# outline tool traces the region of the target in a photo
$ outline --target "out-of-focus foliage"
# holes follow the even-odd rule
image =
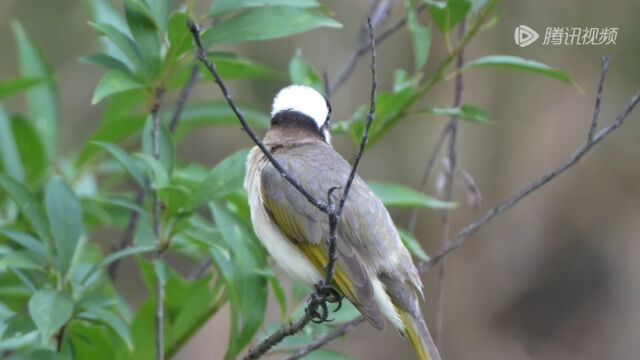
[[[183,137],[201,127],[237,125],[236,119],[222,98],[189,99],[174,132],[168,127],[175,110],[165,106],[159,109],[158,158],[153,158],[152,109],[159,93],[178,93],[195,65],[193,42],[185,21],[202,16],[191,13],[188,4],[173,9],[169,0],[123,0],[123,14],[105,0],[86,0],[90,27],[94,29],[102,50],[80,60],[103,67],[105,73],[96,85],[92,103],[106,102],[98,128],[75,154],[64,158],[57,152],[60,121],[56,77],[38,45],[17,21],[13,25],[20,71],[14,78],[0,80],[0,100],[10,96],[25,96],[27,113],[14,115],[0,104],[0,353],[11,359],[155,359],[156,289],[158,283],[165,288],[164,349],[171,357],[224,305],[229,303],[232,315],[226,359],[236,359],[260,333],[262,327],[272,331],[282,324],[263,324],[270,287],[279,305],[283,322],[302,313],[307,292],[295,287],[293,294],[286,294],[267,262],[267,254],[252,231],[246,196],[242,187],[247,149],[230,154],[212,169],[182,160],[175,153]],[[329,9],[315,0],[214,1],[207,16],[215,23],[202,35],[224,80],[241,80],[281,81],[289,76],[289,82],[309,85],[323,92],[323,79],[298,51],[292,57],[288,69],[274,69],[238,54],[216,51],[217,44],[281,38],[320,27],[340,28]],[[406,1],[405,7],[415,51],[413,72],[397,69],[393,88],[379,92],[370,145],[375,143],[397,123],[412,116],[452,115],[480,124],[490,123],[484,111],[472,105],[415,109],[415,105],[433,85],[430,80],[443,81],[441,74],[424,75],[433,33],[447,34],[466,17],[471,26],[481,26],[494,3],[453,0],[448,2],[424,1],[436,28],[421,24],[416,8],[420,1]],[[149,295],[135,309],[124,298],[105,269],[126,257],[134,257]],[[388,207],[450,208],[454,206],[399,184],[371,182],[371,186]],[[492,55],[469,61],[462,71],[491,67],[504,67],[525,70],[570,82],[565,73],[534,61],[504,56]],[[314,324],[279,345],[277,350],[294,350],[359,314],[350,304],[345,304],[330,324]],[[125,229],[133,216],[138,217],[130,245],[117,249],[117,239],[106,252],[94,241],[94,234],[101,229]],[[197,277],[185,277],[155,254],[160,251],[180,254],[198,264],[212,264],[207,273]],[[335,134],[345,133],[358,143],[367,107],[363,105],[347,121],[334,125]],[[253,127],[268,127],[268,114],[242,103],[240,108]],[[417,259],[429,259],[417,239],[402,229],[402,239]],[[152,199],[156,195],[161,203],[158,236],[153,230]],[[338,359],[347,357],[329,350],[317,350],[308,359]],[[200,81],[210,80],[208,73]]]

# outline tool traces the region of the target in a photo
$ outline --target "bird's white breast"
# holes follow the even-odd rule
[[[244,185],[247,192],[250,208],[252,225],[257,236],[279,266],[292,276],[310,284],[316,283],[322,279],[322,277],[313,265],[295,245],[286,237],[275,223],[271,219],[266,212],[263,205],[261,195],[260,177],[266,161],[263,157],[260,150],[256,147],[251,150],[247,160],[247,172]]]

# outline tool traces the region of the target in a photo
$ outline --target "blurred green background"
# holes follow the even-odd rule
[[[632,359],[640,354],[640,261],[640,142],[640,114],[635,113],[626,125],[566,173],[484,228],[448,259],[443,357],[449,359]],[[485,107],[494,127],[461,123],[458,164],[475,178],[485,199],[478,211],[465,205],[452,213],[454,232],[481,215],[486,210],[565,159],[584,142],[592,112],[602,54],[611,54],[612,61],[605,88],[601,122],[611,121],[640,84],[639,0],[502,1],[498,7],[499,23],[479,34],[465,52],[467,60],[490,54],[508,54],[533,59],[564,70],[584,89],[584,94],[561,82],[525,73],[485,70],[464,73],[464,102]],[[61,98],[63,154],[73,154],[97,126],[101,105],[91,106],[92,93],[103,69],[77,61],[79,57],[99,50],[94,32],[87,24],[89,17],[85,4],[78,0],[1,0],[0,5],[0,78],[14,77],[18,72],[10,21],[18,18],[51,60],[57,74]],[[370,6],[369,1],[323,1],[344,25],[342,29],[318,29],[292,38],[227,47],[235,52],[286,72],[289,60],[298,48],[316,68],[334,77],[357,42],[361,24]],[[366,153],[359,172],[364,178],[397,182],[416,187],[445,118],[431,117],[403,122]],[[214,164],[237,149],[251,144],[238,127],[218,127],[193,133],[179,148],[180,159]],[[333,345],[357,359],[413,358],[412,351],[390,327],[382,334],[365,324]],[[546,27],[619,27],[617,44],[606,46],[544,46],[541,40]],[[226,310],[216,315],[176,358],[181,359],[221,359],[227,344],[228,316]],[[378,47],[378,72],[382,90],[391,87],[393,68],[413,68],[411,40],[404,28]],[[367,59],[363,56],[350,80],[332,97],[335,120],[345,119],[368,98],[370,78]],[[286,82],[237,80],[229,83],[234,97],[268,111],[273,94]],[[436,212],[423,212],[416,235],[431,253],[439,247],[441,216]],[[532,45],[521,49],[513,41],[513,29],[522,23],[538,31],[542,37]],[[449,106],[452,102],[452,80],[432,90],[426,104]],[[428,290],[424,310],[428,323],[433,317],[432,291],[436,277],[433,271],[422,277]],[[428,66],[429,70],[447,53],[442,38],[434,37]],[[130,294],[140,289],[138,276],[121,277],[118,286]],[[346,137],[336,137],[335,146],[348,159],[354,150]],[[219,97],[219,91],[211,83],[197,86],[198,97]],[[388,24],[404,16],[404,3],[396,0]],[[20,110],[24,106],[17,96],[6,103],[8,110]],[[393,212],[397,224],[407,224],[409,211]],[[460,185],[453,190],[456,200],[466,205],[464,191]],[[274,301],[267,322],[278,318]],[[121,273],[134,272],[136,267],[125,263]],[[200,3],[204,13],[209,1]],[[112,233],[102,236],[110,242]],[[432,185],[428,193],[437,193]]]

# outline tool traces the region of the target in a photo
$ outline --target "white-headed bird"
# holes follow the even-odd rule
[[[422,295],[422,283],[417,270],[387,210],[381,201],[361,178],[356,175],[344,207],[337,229],[336,249],[338,254],[332,285],[353,304],[375,328],[383,330],[387,319],[404,336],[408,337],[420,360],[440,360],[422,316],[418,300]],[[322,282],[328,257],[329,227],[328,216],[313,205],[279,173],[258,147],[254,147],[248,156],[245,183],[251,211],[251,218],[255,233],[278,264],[291,275],[310,284]],[[281,90],[274,99],[271,114],[271,126],[264,138],[264,144],[286,171],[302,185],[305,190],[317,199],[326,199],[330,188],[344,188],[352,167],[330,144],[330,106],[326,98],[310,87],[293,85]],[[334,190],[336,197],[341,193]]]

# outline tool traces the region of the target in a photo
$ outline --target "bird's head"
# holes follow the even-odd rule
[[[298,130],[296,131],[288,131],[291,135],[300,134],[300,129],[304,132],[309,132],[314,135],[317,134],[325,143],[330,143],[331,107],[329,102],[324,96],[314,89],[310,87],[301,85],[291,85],[280,90],[274,99],[271,114],[271,128],[278,127],[284,130]]]

